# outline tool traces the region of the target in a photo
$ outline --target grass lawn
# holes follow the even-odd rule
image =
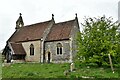
[[[66,70],[68,71],[70,66],[68,65],[71,65],[67,63],[63,64],[48,64],[32,63],[15,63],[17,64],[12,64],[8,66],[4,66],[2,69],[2,77],[5,78],[120,78],[120,69],[119,65],[118,67],[115,67],[115,73],[112,73],[111,68],[109,67],[100,67],[89,65],[89,68],[88,65],[79,65],[79,68],[76,68],[76,70],[72,72],[68,72],[67,75],[64,74]]]

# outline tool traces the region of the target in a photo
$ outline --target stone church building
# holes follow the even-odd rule
[[[54,16],[52,13],[52,19],[51,19],[47,21],[42,22],[29,25],[25,26],[24,25],[23,19],[21,13],[17,21],[16,22],[15,32],[11,35],[11,37],[7,40],[5,48],[3,52],[3,55],[5,55],[5,60],[8,62],[20,61],[31,62],[47,62],[58,63],[62,63],[66,62],[69,63],[73,61],[73,57],[75,56],[76,52],[76,44],[75,42],[76,36],[80,29],[79,28],[79,24],[77,16],[77,14],[76,13],[75,19],[63,22],[55,23]]]

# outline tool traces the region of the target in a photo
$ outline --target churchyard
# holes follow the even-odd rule
[[[48,63],[50,64],[44,63],[46,64],[38,63],[16,63],[12,64],[6,64],[2,65],[2,78],[92,78],[90,79],[97,78],[120,78],[120,67],[119,67],[120,65],[114,65],[114,74],[111,70],[110,66],[103,65],[102,67],[98,67],[97,65],[93,64],[78,64],[73,66],[75,66],[73,70],[72,68],[72,72],[71,70],[70,67],[71,69],[70,63],[58,64]]]

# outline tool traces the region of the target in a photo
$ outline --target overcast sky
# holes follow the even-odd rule
[[[23,18],[25,26],[26,25],[27,25],[40,22],[46,21],[51,19],[52,18],[52,14],[54,14],[55,21],[58,22],[62,22],[68,20],[74,19],[75,17],[75,13],[79,14],[78,15],[79,23],[83,23],[84,21],[83,17],[84,18],[86,16],[92,17],[96,17],[105,15],[106,17],[110,17],[110,16],[114,18],[114,21],[116,21],[118,16],[118,4],[119,0],[1,0],[0,5],[0,50],[4,48],[7,40],[13,33],[15,31],[16,21],[18,19],[19,15],[19,13],[22,13]]]

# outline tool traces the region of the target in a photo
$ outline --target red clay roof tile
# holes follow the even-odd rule
[[[22,54],[23,55],[27,54],[26,53],[22,45],[22,44],[15,43],[11,43],[12,49],[13,49],[15,54],[20,55]]]
[[[55,24],[53,26],[51,29],[51,30],[46,39],[46,41],[50,41],[57,40],[69,39],[71,31],[73,27],[75,20],[72,20],[68,21]]]
[[[38,23],[26,26],[22,27],[18,30],[17,29],[11,37],[10,37],[8,41],[11,42],[18,42],[23,41],[34,40],[41,39],[45,30],[48,26],[51,20],[48,21],[39,23]]]

